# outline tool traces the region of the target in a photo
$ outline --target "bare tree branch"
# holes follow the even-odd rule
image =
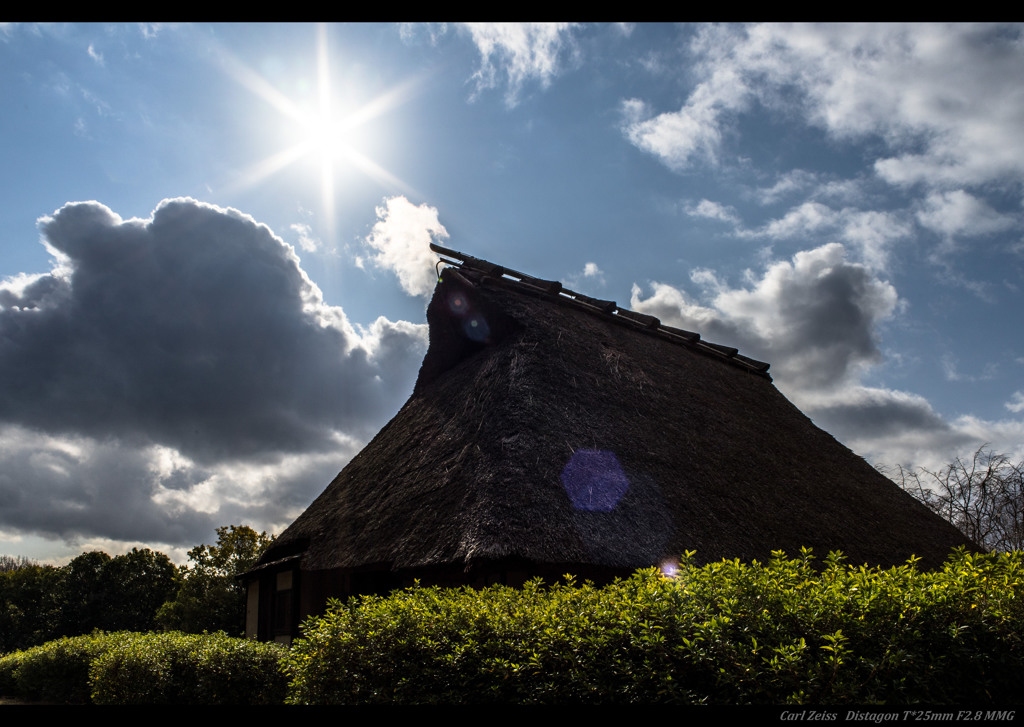
[[[1024,461],[1015,464],[1005,455],[992,451],[987,443],[976,450],[969,460],[958,457],[944,468],[934,471],[921,468],[913,471],[898,465],[895,473],[886,472],[899,486],[959,529],[969,538],[982,547],[994,551],[1018,550],[1024,547]]]

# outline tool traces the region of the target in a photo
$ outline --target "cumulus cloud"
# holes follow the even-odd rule
[[[667,324],[701,332],[706,340],[738,347],[742,354],[770,362],[772,376],[779,389],[818,424],[850,447],[878,463],[939,467],[948,462],[951,452],[968,452],[987,442],[999,450],[1024,456],[1020,443],[1024,424],[1018,421],[990,421],[964,416],[948,420],[919,395],[884,387],[867,385],[864,380],[883,362],[878,340],[878,327],[902,307],[895,288],[867,266],[848,260],[843,245],[832,243],[794,255],[791,260],[772,263],[760,274],[747,271],[743,285],[732,286],[707,269],[692,271],[690,278],[701,290],[700,301],[675,286],[653,282],[647,296],[639,285],[634,285],[630,308],[656,316]],[[1016,391],[1005,407],[1016,414],[1024,409],[1024,394]]]
[[[544,88],[548,86],[564,64],[564,56],[571,55],[576,49],[571,35],[576,24],[568,23],[468,23],[464,25],[481,55],[481,65],[472,77],[478,92],[497,87],[503,74],[507,85],[505,99],[508,106],[516,106],[523,87],[528,81],[535,80]]]
[[[53,540],[63,540],[76,545],[102,543],[104,548],[125,549],[141,544],[168,552],[208,539],[214,528],[229,523],[250,523],[277,533],[313,499],[359,449],[359,443],[339,438],[332,450],[288,455],[262,462],[241,460],[200,465],[171,448],[109,437],[94,438],[84,435],[50,435],[15,425],[0,425],[0,494],[5,506],[0,512],[0,528],[6,541],[29,533]]]
[[[856,452],[866,455],[873,462],[884,465],[922,466],[934,469],[947,464],[951,453],[972,451],[985,442],[994,442],[1001,448],[1009,441],[990,426],[961,419],[947,421],[923,397],[903,391],[854,384],[822,396],[804,396],[799,402],[816,424],[833,433]]]
[[[0,285],[0,436],[3,442],[0,485],[5,503],[0,525],[71,537],[143,538],[142,532],[174,543],[193,542],[230,513],[259,514],[260,507],[293,499],[282,487],[295,485],[290,475],[316,470],[319,480],[296,489],[305,498],[393,413],[409,393],[425,344],[425,327],[382,319],[358,334],[341,309],[326,305],[291,247],[246,214],[185,199],[164,200],[148,219],[123,219],[98,202],[71,203],[39,221],[43,239],[56,258],[50,274],[12,278]]]
[[[736,346],[772,363],[774,376],[783,384],[803,390],[833,387],[854,377],[863,368],[880,360],[875,329],[878,323],[892,315],[899,301],[894,286],[875,277],[865,266],[847,261],[843,245],[834,243],[796,254],[792,260],[773,263],[760,279],[752,280],[750,287],[732,288],[721,282],[709,271],[696,271],[692,278],[710,292],[710,308],[690,302],[682,292],[662,284],[655,287],[655,295],[643,300],[640,289],[635,286],[630,307],[654,315],[671,324],[693,330],[706,331],[709,339]]]
[[[708,340],[738,347],[742,353],[771,363],[774,381],[796,404],[816,418],[821,411],[830,424],[851,421],[849,437],[860,431],[858,423],[875,414],[882,418],[901,408],[909,418],[941,427],[941,419],[929,413],[923,400],[886,397],[876,392],[872,400],[859,381],[866,370],[881,361],[877,332],[878,325],[892,315],[900,304],[895,288],[864,265],[847,260],[843,245],[833,243],[796,254],[791,260],[774,262],[759,276],[748,270],[744,286],[732,287],[707,269],[694,271],[690,278],[702,288],[707,304],[698,303],[679,288],[656,282],[650,295],[644,298],[640,286],[634,286],[630,307],[655,316],[668,324],[699,331]]]
[[[430,243],[436,239],[447,239],[448,232],[439,221],[437,209],[426,204],[414,205],[403,196],[396,196],[385,200],[384,205],[376,208],[378,220],[365,240],[370,247],[378,251],[374,259],[378,265],[396,273],[402,287],[409,295],[429,297],[436,283],[436,257],[429,247]]]

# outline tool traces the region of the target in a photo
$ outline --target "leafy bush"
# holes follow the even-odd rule
[[[0,694],[19,697],[27,700],[54,703],[82,704],[89,701],[89,667],[91,662],[113,644],[129,635],[96,633],[88,636],[67,637],[51,641],[39,646],[0,657]]]
[[[1016,700],[1024,669],[1024,649],[1020,636],[1024,622],[1024,562],[1021,553],[977,555],[958,550],[940,571],[921,573],[913,562],[891,570],[849,566],[835,553],[819,566],[806,551],[793,560],[778,552],[768,564],[724,561],[697,568],[689,555],[672,578],[650,568],[603,588],[569,583],[545,587],[538,580],[521,589],[494,587],[478,591],[416,587],[390,595],[335,602],[324,616],[309,619],[284,663],[291,677],[289,703],[764,703],[951,703]]]
[[[279,704],[284,701],[286,680],[278,665],[286,649],[277,644],[264,644],[223,635],[148,634],[120,632],[58,639],[33,648],[0,657],[0,694],[49,703],[150,704]]]
[[[287,650],[283,646],[230,637],[222,633],[197,635],[172,632],[161,634],[133,634],[108,649],[93,661],[89,674],[93,702],[100,704],[280,704],[284,701],[286,680],[279,668],[279,661]]]

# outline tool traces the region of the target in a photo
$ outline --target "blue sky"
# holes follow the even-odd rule
[[[1024,38],[1021,25],[278,25],[0,25],[0,176],[0,551],[59,562],[90,548],[114,553],[142,544],[181,558],[189,546],[213,540],[215,526],[242,522],[279,533],[401,406],[412,387],[426,344],[424,310],[434,279],[431,240],[660,318],[771,363],[775,384],[817,423],[874,464],[936,467],[985,443],[1015,457],[1024,456],[1024,344],[1021,339],[1024,173]]]

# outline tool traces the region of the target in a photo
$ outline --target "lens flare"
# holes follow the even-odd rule
[[[475,314],[463,323],[463,331],[468,338],[479,343],[485,343],[489,341],[490,333],[489,327],[485,319],[478,314]]]
[[[659,568],[663,576],[670,578],[677,577],[679,568],[677,562],[670,560],[666,560],[659,565]]]
[[[574,507],[581,510],[594,511],[612,511],[629,489],[629,482],[615,454],[606,450],[576,450],[561,473],[561,481]]]

